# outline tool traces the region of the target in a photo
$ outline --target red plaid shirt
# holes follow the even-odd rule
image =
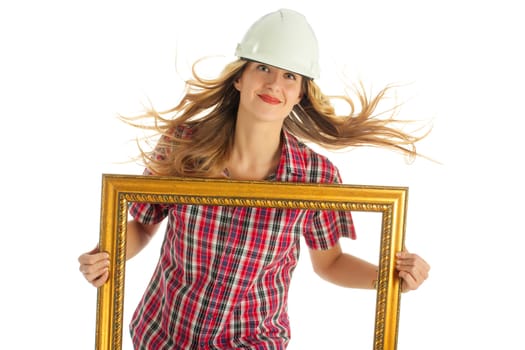
[[[291,277],[298,260],[301,235],[311,249],[327,249],[336,244],[340,237],[356,238],[350,213],[291,209],[150,204],[146,203],[132,203],[129,213],[138,221],[148,224],[157,223],[168,217],[169,219],[159,261],[148,287],[132,318],[130,328],[135,349],[285,349],[290,339],[290,327],[287,312],[287,299]],[[281,160],[273,181],[313,183],[341,183],[338,171],[331,162],[284,132]]]

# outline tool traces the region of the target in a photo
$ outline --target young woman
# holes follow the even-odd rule
[[[287,314],[287,298],[291,277],[298,260],[300,239],[305,238],[315,272],[328,281],[345,287],[373,289],[377,274],[377,266],[341,251],[340,237],[356,238],[350,213],[289,209],[229,207],[133,203],[128,210],[134,219],[129,221],[127,233],[127,259],[133,257],[146,245],[166,217],[168,222],[157,267],[131,321],[131,335],[136,349],[285,349],[290,339],[290,327]],[[414,157],[417,138],[392,127],[393,119],[374,118],[375,108],[388,89],[369,99],[360,89],[358,95],[360,110],[354,111],[354,101],[348,96],[340,96],[353,108],[349,115],[339,117],[331,103],[314,81],[319,75],[317,40],[305,17],[294,11],[283,9],[266,15],[252,25],[236,50],[237,60],[227,65],[217,79],[203,79],[194,71],[194,79],[187,82],[186,94],[175,108],[160,113],[152,109],[140,117],[153,119],[152,127],[161,135],[154,150],[141,150],[147,175],[155,175],[317,183],[342,183],[338,170],[326,157],[315,152],[305,144],[309,142],[333,149],[364,145],[394,148]],[[397,267],[404,291],[417,289],[428,276],[429,265],[415,253],[398,252]],[[97,288],[107,281],[109,255],[96,249],[79,257],[80,269],[88,281]],[[134,118],[124,118],[127,122],[139,126]]]

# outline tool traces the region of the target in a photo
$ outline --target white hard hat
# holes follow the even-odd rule
[[[285,9],[281,9],[262,17],[249,28],[241,42],[237,46],[235,55],[241,58],[252,60],[278,67],[314,79],[319,78],[319,52],[318,43],[314,32],[304,16],[296,11]]]

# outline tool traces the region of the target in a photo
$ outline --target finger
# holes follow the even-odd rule
[[[398,269],[399,273],[399,277],[403,279],[406,289],[405,291],[417,289],[428,277],[428,271],[425,269],[420,269],[416,267],[407,267],[403,266]]]
[[[399,272],[399,276],[402,280],[401,290],[404,292],[417,289],[428,277],[430,266],[425,260],[416,254],[410,253],[405,250],[396,254],[396,268]]]
[[[100,275],[109,268],[110,264],[109,260],[100,260],[93,264],[82,264],[79,266],[79,270],[87,279],[91,281],[92,280],[96,277]]]
[[[109,275],[109,271],[107,271],[102,274],[102,275],[95,279],[91,282],[92,285],[97,288],[103,285],[108,279]]]
[[[79,258],[85,255],[92,255],[100,252],[98,243],[93,249],[87,252],[82,254]]]
[[[79,268],[81,272],[85,274],[88,273],[95,273],[102,270],[106,268],[110,265],[110,259],[105,256],[101,256],[94,259],[86,259],[87,262],[83,263],[81,263]],[[90,261],[93,260],[95,261]]]
[[[416,254],[412,253],[409,253],[405,251],[401,251],[403,252],[398,252],[396,255],[396,259],[398,262],[409,263],[413,263],[418,260],[420,260],[423,262],[424,260]]]
[[[401,291],[404,292],[417,289],[420,284],[417,281],[410,273],[403,271],[399,272],[399,274],[401,281]]]
[[[396,266],[400,269],[416,269],[420,271],[424,274],[427,274],[430,269],[430,265],[423,259],[416,254],[404,253],[397,253]]]
[[[88,252],[83,254],[78,257],[78,262],[82,265],[92,265],[104,260],[108,260],[109,262],[109,254],[105,252],[95,253]]]
[[[88,282],[93,284],[95,282],[105,275],[109,275],[109,267],[103,267],[101,268],[96,270],[92,269],[90,269],[85,272],[82,273],[84,277]]]
[[[410,276],[419,284],[420,284],[425,280],[428,278],[428,270],[424,267],[422,267],[418,265],[397,265],[396,268],[399,272]]]

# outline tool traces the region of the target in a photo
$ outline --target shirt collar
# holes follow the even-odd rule
[[[282,145],[280,161],[275,180],[277,181],[290,182],[301,181],[305,176],[306,165],[301,153],[301,148],[305,146],[293,136],[285,130],[282,131]]]

